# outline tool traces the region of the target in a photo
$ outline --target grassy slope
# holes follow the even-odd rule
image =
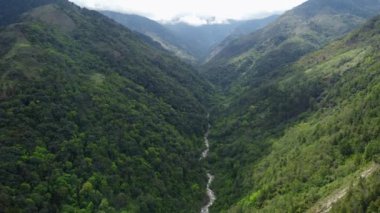
[[[230,115],[216,121],[212,138],[213,144],[210,162],[215,165],[217,179],[214,186],[218,199],[214,209],[232,212],[274,212],[280,209],[289,212],[304,212],[320,199],[341,186],[346,178],[373,160],[378,161],[379,153],[380,130],[379,85],[380,18],[377,18],[366,24],[361,30],[304,57],[271,80],[271,82],[245,94],[248,108],[239,108],[239,102],[230,107],[231,112],[240,116]]]
[[[12,19],[18,23],[2,28],[0,32],[0,153],[0,209],[5,212],[24,211],[39,211],[43,212],[70,211],[141,212],[171,212],[176,211],[195,212],[199,210],[204,192],[200,184],[205,184],[202,170],[198,160],[202,142],[201,137],[206,124],[203,103],[207,100],[209,87],[192,68],[163,51],[150,47],[135,34],[95,12],[79,8],[65,1],[54,1],[58,3],[30,10],[34,5],[27,9],[28,13]],[[12,1],[12,8],[18,8],[17,4],[24,5],[25,1]],[[47,1],[41,1],[42,6]]]

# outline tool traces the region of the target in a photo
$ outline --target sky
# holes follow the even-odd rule
[[[186,22],[190,24],[197,25],[206,24],[205,19],[209,19],[211,17],[215,18],[214,23],[220,23],[230,19],[238,20],[263,17],[270,14],[277,13],[290,9],[306,1],[307,0],[69,0],[83,7],[98,10],[109,10],[126,13],[141,15],[160,22],[169,22],[174,20]]]

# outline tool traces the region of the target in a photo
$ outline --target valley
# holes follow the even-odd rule
[[[195,26],[180,22],[163,23],[141,16],[103,9],[95,11],[66,0],[0,0],[0,107],[0,212],[147,212],[205,213],[294,212],[380,212],[380,0],[309,0],[278,15],[271,13],[261,19],[232,20]]]
[[[196,26],[181,22],[165,23],[159,23],[147,18],[140,16],[120,13],[109,11],[99,11],[103,14],[121,24],[132,30],[145,35],[160,43],[162,47],[183,60],[195,65],[199,65],[204,63],[219,49],[223,47],[218,46],[244,35],[246,35],[262,28],[271,23],[279,17],[279,15],[274,14],[265,18],[246,20],[229,20],[228,22],[219,24],[211,24]]]

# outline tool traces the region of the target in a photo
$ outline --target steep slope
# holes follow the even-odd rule
[[[0,212],[198,212],[202,204],[206,182],[199,158],[203,145],[202,136],[207,126],[206,113],[203,104],[208,99],[210,88],[189,65],[184,64],[164,51],[150,47],[132,32],[98,13],[80,8],[64,0],[48,1],[32,0],[33,4],[27,4],[22,0],[0,0],[1,10],[13,15],[12,24],[0,28]]]
[[[217,150],[210,154],[215,176],[213,188],[218,196],[214,209],[223,212],[275,212],[279,210],[286,212],[314,212],[313,207],[319,202],[342,189],[357,185],[358,174],[367,174],[367,167],[374,162],[379,163],[380,155],[380,119],[379,95],[380,81],[380,16],[371,20],[359,30],[313,53],[308,54],[286,68],[281,75],[275,76],[255,90],[248,93],[240,104],[249,106],[242,109],[238,102],[231,108],[231,112],[240,111],[233,116],[225,116],[215,121],[213,127],[215,131],[211,133],[211,150]],[[379,172],[373,172],[372,176],[359,182],[366,182],[365,186],[359,184],[356,195],[348,193],[346,198],[333,207],[333,211],[341,211],[350,207],[350,202],[360,204],[353,208],[361,212],[380,208],[377,197]]]
[[[263,29],[241,38],[236,39],[232,41],[211,60],[206,67],[205,72],[206,77],[223,88],[228,89],[233,84],[237,87],[245,86],[261,76],[295,61],[307,53],[317,49],[332,40],[342,36],[365,22],[368,18],[372,17],[380,12],[380,0],[309,0],[303,4],[287,12],[273,23]]]
[[[136,15],[125,14],[109,11],[99,11],[103,14],[134,31],[144,34],[150,37],[155,41],[161,44],[162,47],[172,52],[177,56],[183,59],[191,62],[195,62],[195,58],[187,51],[188,46],[185,44],[178,38],[162,25],[154,21],[144,17]]]

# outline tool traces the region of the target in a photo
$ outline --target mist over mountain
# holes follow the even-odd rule
[[[213,20],[206,21],[207,24],[196,26],[192,25],[182,22],[167,24],[165,24],[165,27],[178,37],[182,39],[185,43],[189,45],[189,50],[193,55],[198,56],[198,59],[202,62],[208,57],[214,47],[215,47],[221,42],[228,37],[236,34],[241,35],[247,34],[255,31],[265,26],[276,19],[277,16],[272,16],[271,18],[267,18],[255,20],[244,20],[240,21],[234,20],[230,20],[226,23],[222,23],[214,24]]]
[[[134,213],[199,212],[247,213],[252,212],[337,212],[380,212],[380,0],[310,0],[282,14],[251,20],[220,20],[211,16],[180,16],[171,22],[159,23],[145,17],[114,12],[89,10],[66,0],[0,0],[0,212],[130,212]],[[97,1],[103,8],[125,2]]]
[[[244,20],[240,21],[234,20],[229,20],[220,23],[214,18],[210,17],[206,18],[192,17],[199,25],[192,25],[187,23],[186,17],[181,17],[168,23],[164,23],[162,24],[141,16],[125,14],[108,11],[100,11],[105,15],[122,24],[132,30],[145,34],[162,45],[166,49],[172,52],[179,57],[187,61],[195,63],[202,63],[219,43],[230,36],[235,36],[247,34],[259,29],[265,26],[276,19],[278,16],[274,15],[267,18],[254,20]]]
[[[179,24],[181,23],[195,26],[206,25],[226,24],[227,24],[232,21],[232,22],[235,20],[231,19],[217,19],[217,18],[212,16],[210,17],[205,17],[193,15],[182,15],[184,16],[179,16],[172,19],[168,21],[162,21],[162,24],[168,24],[172,25],[175,24]]]

